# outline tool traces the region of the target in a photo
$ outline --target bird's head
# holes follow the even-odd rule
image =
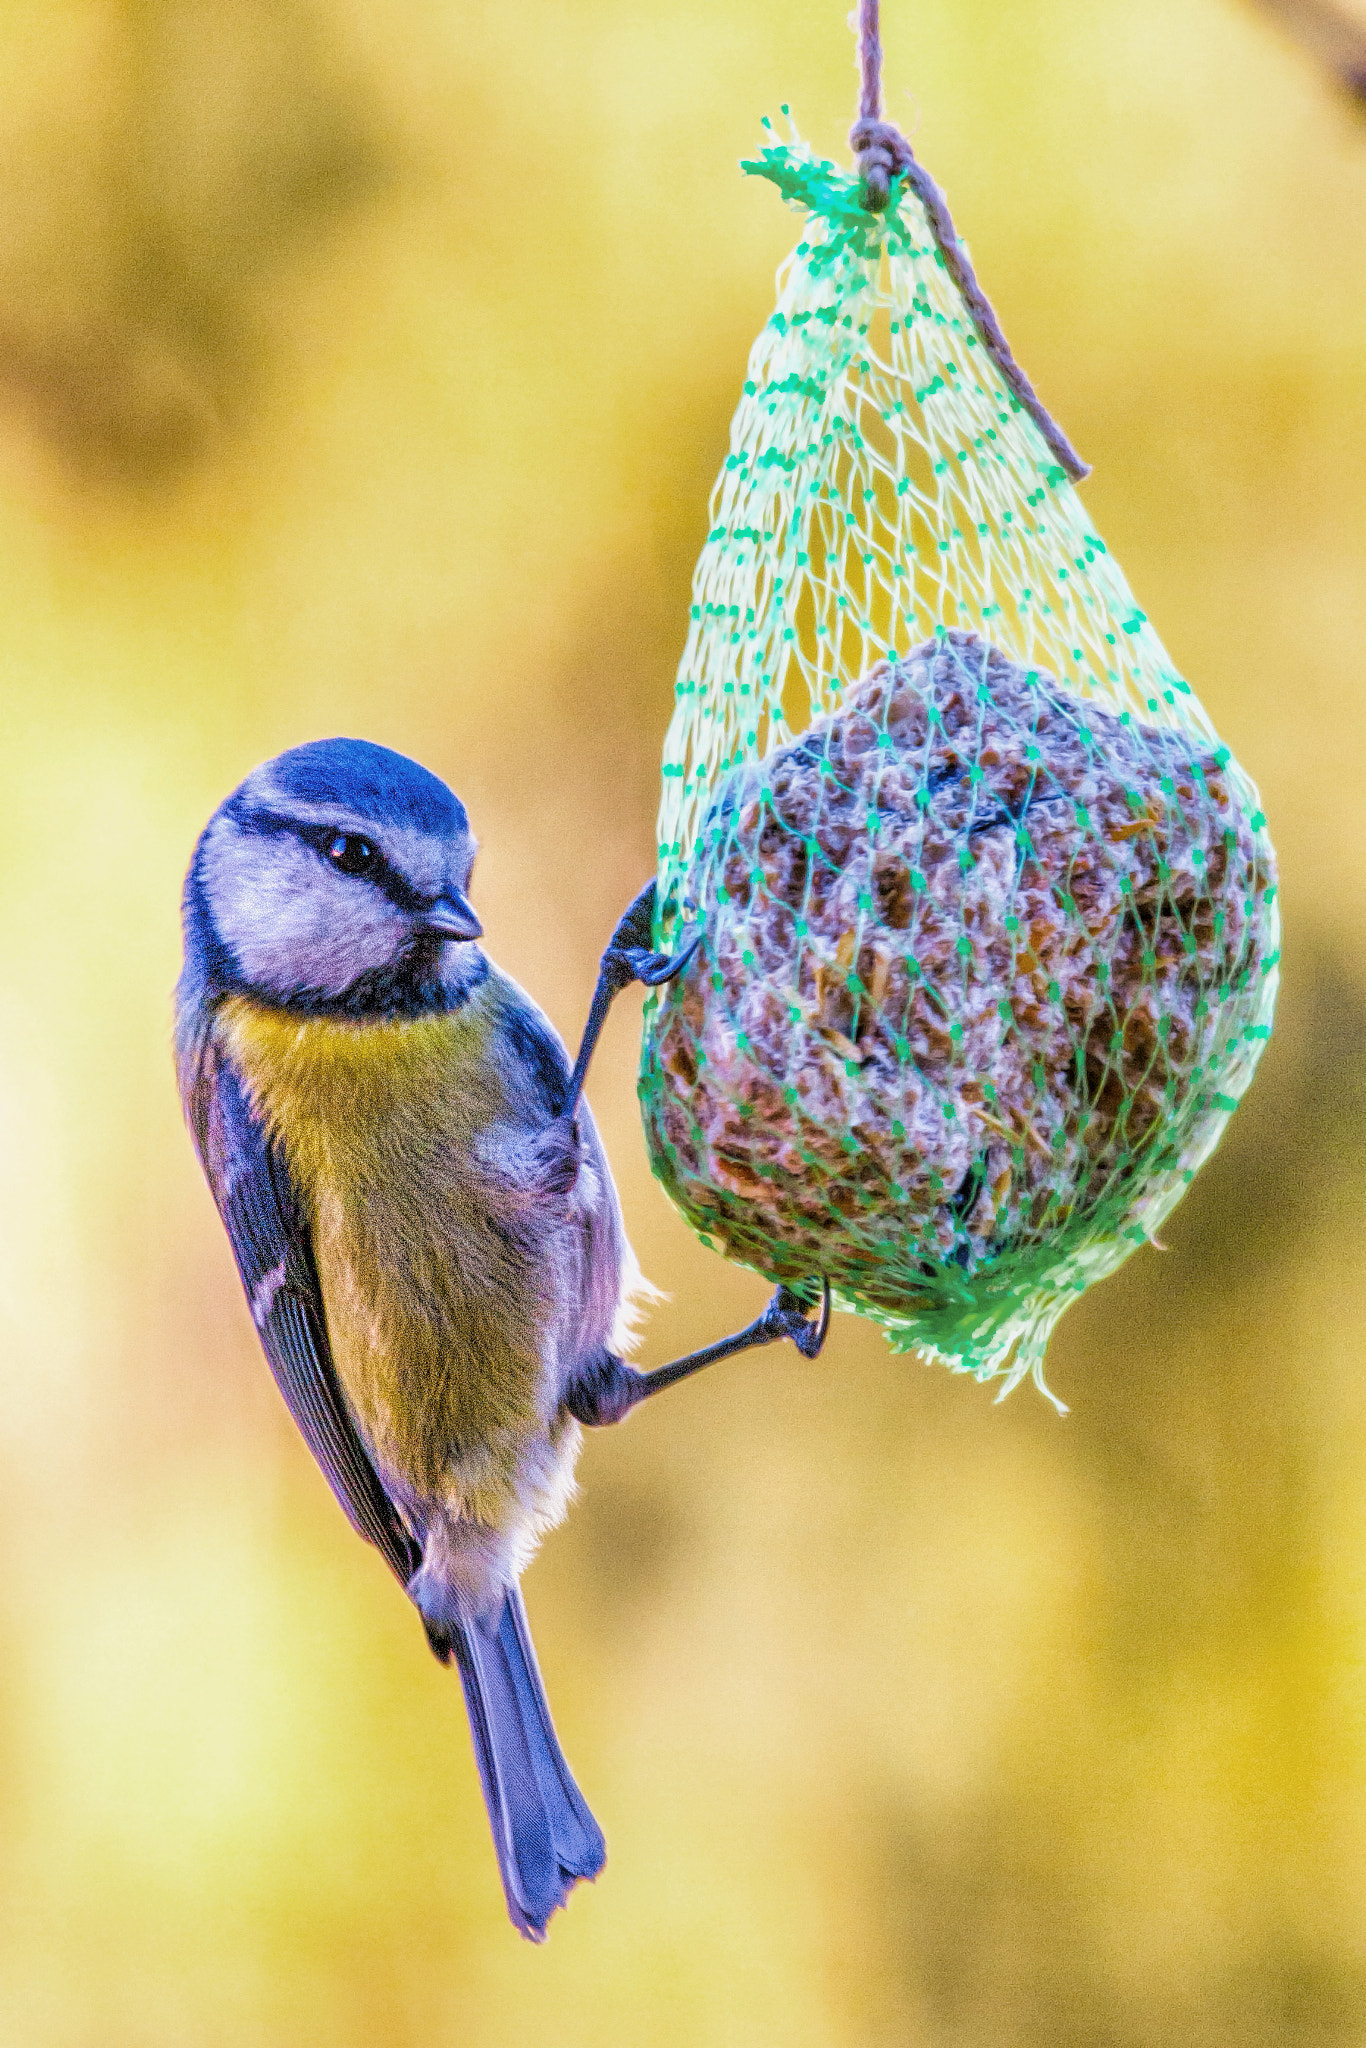
[[[464,807],[444,783],[412,760],[370,742],[340,738],[297,746],[256,769],[218,808],[200,839],[187,876],[184,906],[187,969],[206,995],[240,992],[308,1014],[412,1014],[457,1003],[488,967],[476,945],[483,929],[466,896],[477,846]]]

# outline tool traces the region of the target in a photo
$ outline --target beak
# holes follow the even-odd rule
[[[474,941],[483,936],[483,927],[467,898],[458,889],[450,888],[428,909],[422,913],[417,925],[418,933],[435,936],[441,940]]]

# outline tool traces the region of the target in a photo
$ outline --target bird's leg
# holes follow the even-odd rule
[[[808,1319],[807,1305],[789,1287],[779,1286],[763,1313],[744,1330],[650,1372],[640,1372],[605,1350],[574,1382],[565,1397],[564,1406],[578,1421],[594,1427],[619,1421],[640,1402],[713,1363],[747,1349],[790,1337],[804,1356],[814,1359],[822,1349],[829,1327],[831,1300],[829,1282],[823,1279],[821,1309],[814,1321]]]
[[[665,983],[682,971],[699,947],[703,934],[699,929],[682,950],[669,957],[651,950],[656,886],[653,880],[636,896],[617,926],[601,959],[597,983],[561,1117],[572,1120],[577,1108],[588,1067],[614,996],[636,980],[652,987]]]
[[[578,1055],[568,1083],[564,1104],[541,1138],[531,1162],[529,1187],[538,1196],[566,1197],[576,1184],[580,1163],[580,1139],[575,1119],[590,1061],[613,998],[635,979],[653,987],[668,981],[683,970],[701,943],[703,932],[699,927],[680,951],[671,956],[655,953],[651,946],[656,884],[652,880],[635,898],[617,926],[601,960],[597,982]]]

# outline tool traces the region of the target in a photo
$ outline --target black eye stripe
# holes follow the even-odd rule
[[[420,912],[429,906],[432,898],[416,889],[385,857],[375,838],[362,832],[349,831],[344,825],[315,824],[291,818],[260,806],[237,818],[239,829],[250,834],[271,837],[293,836],[316,852],[329,869],[351,875],[376,887],[398,908],[410,913]],[[364,841],[373,851],[373,860],[361,869],[347,870],[331,857],[330,848],[339,840]]]
[[[315,848],[329,865],[345,875],[366,881],[379,888],[398,908],[411,912],[422,909],[429,899],[418,892],[386,858],[375,841],[363,834],[349,833],[334,827],[295,826],[298,835]],[[332,850],[339,841],[368,848],[370,857],[358,865],[347,865],[345,859],[338,859]]]

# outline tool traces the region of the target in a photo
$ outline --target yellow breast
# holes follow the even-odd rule
[[[218,1012],[221,1037],[270,1135],[282,1148],[310,1225],[335,1367],[363,1435],[385,1476],[419,1498],[441,1497],[460,1512],[496,1526],[509,1514],[517,1451],[539,1424],[537,1397],[542,1368],[537,1332],[544,1324],[541,1269],[524,1208],[490,1165],[486,1134],[509,1113],[505,1078],[496,1057],[496,981],[491,977],[465,1007],[448,1015],[358,1023],[297,1017],[234,997]]]

